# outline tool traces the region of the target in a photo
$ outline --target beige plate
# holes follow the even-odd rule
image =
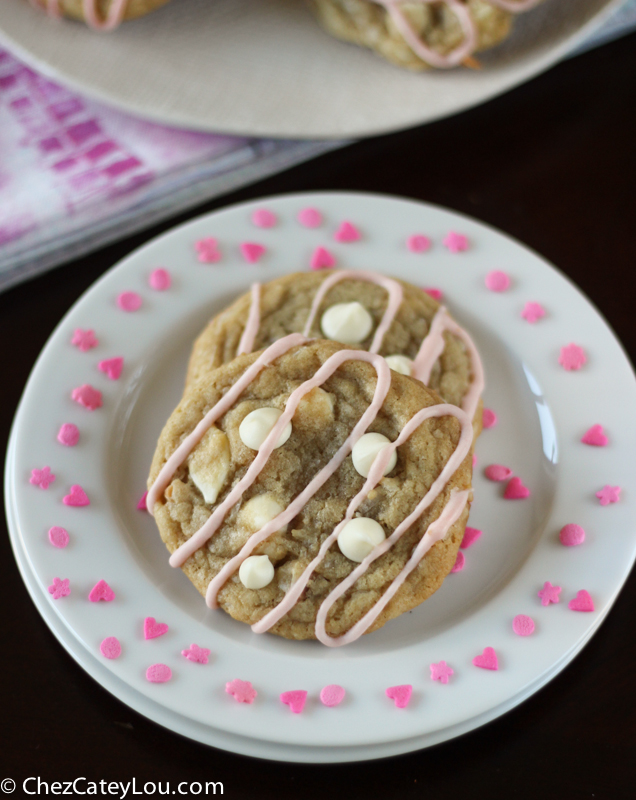
[[[482,58],[484,69],[478,72],[465,69],[414,75],[387,64],[370,52],[332,39],[319,28],[302,0],[175,0],[147,17],[126,24],[114,34],[95,34],[79,23],[51,20],[23,0],[0,0],[0,35],[16,52],[50,76],[125,110],[160,122],[204,130],[253,135],[302,138],[363,136],[399,129],[440,118],[478,104],[509,89],[550,67],[593,31],[623,0],[550,0],[517,19],[512,37]]]

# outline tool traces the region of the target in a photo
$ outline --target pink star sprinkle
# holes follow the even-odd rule
[[[581,442],[587,445],[599,447],[605,447],[608,443],[608,438],[605,434],[603,428],[600,424],[596,424],[589,428],[581,439]]]
[[[439,302],[443,299],[443,293],[440,289],[432,287],[426,287],[422,290],[435,300]]]
[[[103,656],[108,659],[117,659],[121,654],[122,649],[119,640],[115,637],[107,637],[100,643],[100,651]]]
[[[124,359],[120,357],[104,360],[103,360],[98,363],[98,369],[106,375],[111,380],[118,380],[121,375],[123,367]]]
[[[33,469],[29,481],[33,485],[39,486],[42,489],[47,489],[55,481],[56,477],[53,473],[51,473],[50,467],[46,466],[41,469]]]
[[[181,653],[185,658],[194,663],[207,664],[211,651],[206,648],[202,648],[193,643],[189,649],[182,650]]]
[[[79,439],[79,430],[76,425],[70,423],[66,423],[61,426],[56,439],[65,446],[72,447],[78,443]]]
[[[156,291],[165,291],[170,288],[172,281],[169,271],[163,268],[157,268],[150,274],[148,282],[151,288]]]
[[[455,573],[459,572],[463,570],[465,566],[465,558],[464,554],[460,551],[458,551],[455,563],[451,569],[451,573]]]
[[[492,271],[485,276],[485,285],[489,290],[497,293],[506,291],[510,286],[511,280],[508,274],[502,271]]]
[[[61,579],[54,577],[52,585],[48,586],[48,591],[55,600],[68,596],[71,592],[69,579]]]
[[[57,526],[49,528],[48,536],[50,543],[55,547],[61,549],[65,548],[69,542],[69,534],[64,528]]]
[[[71,396],[74,401],[91,411],[98,409],[102,406],[102,393],[87,383],[81,386],[73,389]]]
[[[575,371],[581,369],[587,361],[587,357],[583,348],[571,342],[570,344],[561,348],[559,359],[559,362],[566,371]]]
[[[431,680],[438,680],[443,684],[448,684],[450,676],[454,675],[454,670],[443,661],[430,664]]]
[[[497,416],[493,410],[488,408],[483,408],[482,420],[483,428],[488,429],[493,427],[497,424],[498,420]]]
[[[337,685],[329,685],[322,688],[320,695],[320,700],[322,704],[328,707],[334,707],[340,704],[344,698],[346,693],[344,687]]]
[[[221,260],[222,255],[218,249],[218,243],[216,239],[212,237],[208,237],[200,240],[195,243],[195,249],[198,255],[197,257],[200,263],[215,263]]]
[[[144,618],[144,638],[147,640],[159,637],[167,633],[170,627],[165,623],[158,623],[155,618],[151,617]]]
[[[571,523],[565,525],[560,531],[559,536],[561,543],[565,546],[571,547],[572,546],[577,546],[583,543],[585,539],[585,530],[578,524]]]
[[[313,270],[318,270],[331,268],[335,265],[336,261],[330,251],[323,247],[317,247],[311,256],[310,267]]]
[[[162,664],[156,664],[149,667],[146,672],[146,678],[149,682],[156,683],[164,683],[169,681],[172,677],[172,671],[169,666]]]
[[[314,208],[305,208],[300,211],[297,216],[298,221],[303,227],[310,228],[317,228],[322,224],[323,220],[321,212]]]
[[[361,235],[358,229],[350,222],[344,220],[334,235],[334,239],[338,242],[343,243],[351,243],[360,240]]]
[[[535,302],[526,302],[526,303],[520,315],[530,323],[534,323],[546,316],[545,308],[540,304]]]
[[[576,597],[569,601],[568,606],[570,610],[582,612],[594,612],[594,603],[589,593],[585,590],[578,590]]]
[[[520,636],[529,636],[535,631],[535,624],[531,617],[524,615],[517,615],[513,620],[512,626],[514,633]]]
[[[605,506],[612,503],[616,503],[620,501],[620,497],[621,487],[605,485],[603,488],[595,493],[602,506]]]
[[[500,482],[506,480],[512,475],[512,471],[507,466],[494,464],[486,467],[484,471],[486,478],[494,482]]]
[[[460,546],[461,549],[466,549],[472,546],[482,535],[482,531],[478,529],[467,526]]]
[[[270,228],[275,226],[277,222],[277,217],[275,213],[265,208],[261,208],[254,211],[251,218],[252,222],[256,227],[263,228]]]
[[[226,693],[230,694],[237,702],[243,703],[252,704],[257,696],[257,692],[253,687],[251,682],[238,679],[235,679],[226,683],[225,689]]]
[[[77,328],[74,332],[70,343],[75,346],[83,352],[85,352],[97,346],[99,342],[95,335],[94,330],[91,329],[87,330]]]
[[[499,668],[498,663],[498,659],[495,650],[491,647],[486,647],[481,655],[476,656],[472,661],[473,665],[480,668],[496,671]]]
[[[115,600],[115,593],[105,580],[102,579],[93,587],[88,596],[89,601],[95,603],[101,601],[109,602]]]
[[[146,500],[148,492],[149,491],[145,491],[138,502],[136,506],[137,510],[145,511],[149,510],[147,508]]]
[[[80,485],[72,485],[69,494],[63,497],[63,504],[69,506],[81,507],[90,505],[90,501],[86,493]]]
[[[142,306],[142,298],[137,292],[127,291],[119,294],[117,298],[117,304],[120,309],[126,312],[135,312]]]
[[[537,594],[541,601],[542,606],[547,606],[552,603],[556,604],[560,602],[559,596],[562,589],[560,586],[553,586],[549,581],[545,581],[543,589],[539,590]]]
[[[451,231],[446,236],[443,241],[443,245],[452,253],[459,253],[468,249],[468,241],[467,237],[461,234]]]
[[[406,242],[407,249],[413,253],[420,253],[428,251],[431,246],[431,241],[429,237],[420,234],[416,234],[409,237]]]
[[[407,707],[410,701],[412,694],[412,685],[399,685],[397,686],[390,687],[385,690],[386,696],[394,701],[395,707],[402,709]]]
[[[240,249],[243,257],[248,263],[253,264],[257,263],[266,252],[266,248],[261,244],[250,242],[244,242],[240,244]]]

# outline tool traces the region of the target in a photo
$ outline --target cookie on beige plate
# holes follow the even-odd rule
[[[170,0],[30,0],[31,4],[41,6],[52,15],[57,16],[61,15],[76,19],[85,21],[95,27],[109,29],[114,27],[122,21],[140,17],[166,4]]]
[[[238,621],[252,625],[255,633],[269,631],[290,639],[319,639],[327,645],[345,644],[423,602],[437,590],[455,562],[472,500],[472,424],[467,414],[442,400],[418,381],[390,370],[383,357],[325,340],[310,340],[293,333],[260,352],[241,356],[191,384],[161,433],[151,468],[147,503],[171,556],[170,564],[180,567],[212,608],[218,605]]]

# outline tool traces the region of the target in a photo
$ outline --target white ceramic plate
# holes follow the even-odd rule
[[[325,137],[352,137],[380,133],[430,121],[474,106],[519,84],[551,66],[585,39],[623,0],[549,0],[516,20],[512,36],[500,46],[479,56],[485,69],[414,74],[395,68],[368,51],[337,41],[323,32],[301,0],[176,0],[143,19],[127,23],[113,35],[97,35],[78,23],[51,20],[24,0],[2,0],[0,7],[0,33],[8,45],[44,72],[86,93],[134,113],[161,122],[198,129],[250,135],[304,138]]]
[[[241,753],[298,761],[348,761],[406,752],[448,739],[498,716],[534,692],[574,657],[608,612],[636,557],[633,511],[636,383],[628,361],[607,325],[578,290],[534,253],[475,221],[426,205],[374,195],[319,194],[281,197],[233,207],[196,220],[144,246],[103,277],[69,312],[43,351],[27,387],[13,428],[6,475],[9,524],[15,551],[32,596],[59,639],[93,677],[127,703],[158,722],[198,740]],[[476,498],[469,523],[485,533],[467,552],[464,571],[449,576],[439,591],[423,605],[348,647],[332,650],[314,642],[297,643],[255,634],[219,611],[210,611],[179,570],[172,570],[150,516],[136,509],[159,430],[179,399],[191,342],[206,320],[252,283],[306,267],[315,246],[331,248],[339,266],[383,271],[423,285],[441,288],[453,313],[471,331],[483,355],[488,383],[484,399],[500,418],[477,442]],[[533,491],[529,499],[504,501],[501,486],[483,478],[484,465],[506,463]],[[560,348],[574,341],[585,348],[589,361],[579,372],[566,372],[558,363]],[[88,382],[103,392],[103,407],[91,413],[71,400],[71,390]],[[236,704],[223,688],[234,677],[251,681],[259,694],[253,706]],[[206,235],[218,238],[223,260],[206,266],[197,261],[193,243]],[[588,536],[580,547],[562,547],[557,532],[569,521],[583,525]],[[310,694],[303,713],[295,716],[279,700],[280,692],[304,688]],[[409,707],[399,711],[385,695],[386,687],[411,683],[415,690]],[[336,682],[348,691],[342,705],[327,709],[317,700],[321,687]],[[494,268],[507,270],[513,282],[501,295],[486,290],[483,277]],[[597,422],[605,425],[610,445],[599,449],[579,442],[584,432]],[[337,244],[332,237],[342,220],[351,220],[363,234],[359,243]],[[324,225],[311,231],[296,222],[297,211],[311,205],[324,212]],[[100,344],[84,353],[69,343],[75,328],[94,329]],[[113,603],[90,603],[86,596],[99,579],[105,579],[117,594]],[[238,247],[242,241],[260,242],[268,249],[259,264],[246,265]],[[150,272],[161,265],[174,278],[170,290],[156,293],[147,285]],[[72,483],[84,486],[92,504],[76,509],[61,504]],[[563,587],[560,604],[543,607],[536,594],[546,580]],[[96,368],[99,360],[124,356],[123,376],[112,382]],[[64,448],[55,437],[64,422],[75,422],[81,431],[79,445]],[[170,625],[167,635],[145,642],[141,629],[146,615]],[[160,685],[145,681],[146,668],[156,662],[171,666],[173,680]],[[209,665],[192,664],[179,654],[193,642],[213,652]],[[456,671],[447,686],[430,680],[429,665],[444,659]],[[28,483],[32,469],[50,466],[57,479],[46,491]],[[500,658],[498,672],[476,668],[471,659],[492,646]],[[453,255],[441,243],[451,229],[468,236],[470,248]],[[427,254],[409,253],[404,240],[415,232],[429,236],[434,244]],[[517,637],[510,626],[516,614],[530,615],[537,625],[533,636]],[[106,636],[118,636],[123,649],[120,659],[107,662],[98,649]],[[274,210],[279,220],[274,228],[258,229],[250,221],[254,208]],[[605,484],[622,486],[621,502],[602,507],[594,494]],[[583,588],[591,594],[596,609],[590,613],[571,611],[567,603]],[[547,316],[532,326],[519,315],[526,301],[542,302]],[[124,313],[115,300],[124,291],[135,291],[143,298],[140,310]],[[46,537],[50,526],[63,526],[71,537],[66,549],[53,548]],[[46,592],[54,577],[70,579],[71,596],[55,600]]]

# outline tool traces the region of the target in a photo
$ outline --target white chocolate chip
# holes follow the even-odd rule
[[[267,555],[259,555],[257,556],[250,556],[244,560],[239,569],[239,579],[246,588],[251,589],[260,589],[265,587],[273,580],[275,572],[274,567]]]
[[[358,301],[336,304],[328,308],[321,317],[321,329],[326,338],[348,344],[358,344],[365,340],[373,328],[373,319],[368,311]]]
[[[413,361],[404,355],[390,355],[385,358],[388,365],[392,370],[404,375],[411,376],[412,372],[412,367]]]
[[[355,470],[363,477],[368,477],[372,464],[379,452],[391,442],[387,437],[379,433],[366,433],[355,444],[352,451],[352,459]],[[394,468],[397,462],[397,453],[395,449],[382,474],[387,476]]]
[[[385,534],[380,524],[371,518],[358,517],[351,520],[345,525],[338,536],[338,546],[345,557],[355,562],[362,562],[371,551],[385,540]]]
[[[219,428],[212,426],[203,437],[201,441],[188,460],[189,473],[194,483],[202,494],[206,504],[214,504],[228,476],[231,462],[230,446],[226,435]]]
[[[276,423],[282,414],[282,411],[276,408],[265,407],[254,410],[244,418],[239,427],[239,435],[244,444],[248,447],[254,450],[259,450],[261,446]],[[286,443],[290,436],[292,431],[292,425],[290,421],[285,427],[278,440],[274,449],[277,449]]]
[[[251,533],[256,532],[281,513],[284,509],[271,493],[264,493],[253,497],[242,506],[238,515],[238,521]],[[279,531],[286,532],[287,526],[285,525]]]

